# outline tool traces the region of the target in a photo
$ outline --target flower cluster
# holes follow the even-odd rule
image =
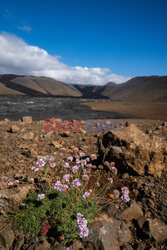
[[[69,182],[70,178],[70,174],[66,174],[63,176],[63,180],[67,182]]]
[[[52,161],[50,161],[50,165],[53,169],[54,168],[56,167],[56,163]]]
[[[66,162],[64,165],[64,167],[68,169],[69,167],[70,169],[69,163]]]
[[[83,174],[86,174],[87,172],[87,170],[85,169],[83,169]]]
[[[39,168],[37,168],[34,166],[30,169],[34,172],[38,172],[39,170]]]
[[[76,164],[80,164],[82,162],[78,159],[76,159]]]
[[[115,198],[119,198],[120,194],[121,193],[117,190],[115,190],[114,189],[113,194]]]
[[[69,156],[67,159],[67,160],[72,162],[73,160],[73,156]]]
[[[89,198],[90,194],[89,192],[85,192],[82,197],[83,197],[84,200]]]
[[[14,183],[11,181],[9,181],[8,184],[8,186],[14,186]]]
[[[41,157],[40,159],[39,157],[36,163],[37,166],[40,167],[44,167],[46,163],[45,159]]]
[[[90,162],[90,158],[88,156],[85,160],[88,162]]]
[[[81,160],[81,165],[83,166],[87,165],[87,161],[85,160]]]
[[[42,235],[46,235],[50,227],[50,226],[51,225],[47,224],[44,226],[43,227],[41,230],[40,234]]]
[[[84,181],[88,181],[89,180],[89,176],[85,174],[83,175],[82,176],[82,180]]]
[[[82,152],[80,152],[79,155],[80,158],[84,157],[86,155]]]
[[[87,222],[86,220],[81,213],[77,213],[77,226],[78,232],[81,238],[87,237],[89,233],[89,230],[87,226]]]
[[[81,186],[81,180],[77,178],[78,179],[73,180],[72,182],[72,186],[75,188],[77,188]]]
[[[9,180],[7,176],[3,176],[1,179],[1,181],[3,184],[4,185],[8,185],[10,187],[14,186],[19,184],[19,180],[15,180],[13,181]]]
[[[57,181],[54,186],[54,189],[61,192],[64,192],[68,190],[68,185],[62,184],[61,181]]]
[[[121,190],[123,194],[121,197],[121,199],[125,202],[129,202],[130,200],[129,194],[129,190],[128,187],[125,186],[121,188]]]
[[[45,198],[45,194],[38,194],[37,200],[43,200]]]
[[[72,167],[72,171],[75,175],[78,171],[79,169],[79,166],[75,165]]]

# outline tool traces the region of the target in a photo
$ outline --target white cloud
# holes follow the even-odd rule
[[[29,32],[33,29],[28,25],[24,25],[22,26],[18,26],[18,29],[28,32]]]
[[[59,61],[59,57],[49,55],[45,50],[38,47],[29,45],[21,39],[15,35],[2,32],[4,33],[0,33],[0,73],[3,74],[33,75],[34,76],[44,76],[53,78],[57,80],[63,81],[68,83],[91,84],[104,84],[110,81],[118,83],[125,82],[130,78],[128,78],[114,74],[107,68],[92,68],[76,66],[74,67],[69,66]]]

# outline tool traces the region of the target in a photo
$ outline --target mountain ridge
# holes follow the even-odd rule
[[[3,87],[5,89],[5,93],[2,93],[2,87],[0,87],[0,94],[8,94],[8,92],[15,94],[16,90],[19,94],[33,96],[74,96],[78,97],[83,95],[76,89],[76,88],[69,84],[55,80],[51,78],[42,76],[41,77],[31,76],[25,76],[15,75],[9,74],[7,75],[3,74],[5,75],[0,75],[0,83]]]
[[[100,93],[103,95],[113,99],[113,100],[126,101],[167,101],[167,76],[148,76],[140,77],[142,76],[138,77],[135,77],[131,79],[124,83],[117,85],[108,86]]]
[[[41,96],[54,96],[71,97],[94,98],[107,98],[113,101],[135,102],[144,101],[167,101],[167,76],[141,76],[132,78],[126,82],[121,84],[117,84],[113,82],[109,82],[104,85],[94,85],[88,84],[84,85],[78,84],[70,84],[58,81],[51,78],[42,76],[38,77],[34,76],[7,75],[3,74],[5,75],[0,75],[0,94],[13,94],[18,95]]]

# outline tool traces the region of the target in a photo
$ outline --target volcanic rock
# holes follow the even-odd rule
[[[124,210],[119,216],[120,219],[124,219],[126,221],[130,221],[134,219],[138,219],[138,218],[143,216],[143,213],[139,205],[134,201],[133,201],[130,207]]]
[[[157,136],[153,136],[152,138],[148,135],[143,132],[139,129],[133,124],[132,124],[124,128],[120,131],[115,131],[109,132],[105,134],[99,138],[99,154],[102,162],[107,161],[112,162],[110,161],[115,161],[118,166],[124,166],[124,168],[118,169],[122,172],[129,172],[141,175],[143,175],[146,173],[156,176],[160,177],[162,171],[167,165],[167,143]]]
[[[47,240],[43,237],[42,241],[38,243],[35,247],[35,250],[48,250],[50,247],[50,245]]]
[[[14,233],[11,227],[8,225],[1,223],[0,224],[0,249],[10,249],[13,244],[14,240]]]
[[[116,250],[121,248],[119,247],[131,241],[132,237],[131,238],[131,233],[126,223],[120,221],[113,218],[109,218],[108,216],[104,215],[102,216],[96,220],[96,222],[91,224],[90,228],[89,235],[86,239],[87,243],[92,243],[94,248],[92,249],[99,249],[112,250],[110,249]]]
[[[19,203],[24,199],[26,198],[28,194],[30,189],[31,189],[31,187],[27,185],[27,186],[22,187],[19,191],[19,192],[14,194],[10,196],[10,200],[11,200],[15,203]]]
[[[167,239],[167,225],[164,224],[164,223],[157,219],[148,219],[149,225],[149,232],[150,236],[152,236],[155,240],[159,242],[160,241],[165,241],[163,240]]]
[[[22,247],[24,243],[24,234],[21,234],[19,237],[19,238],[16,243],[14,247],[14,250],[20,250]]]
[[[156,242],[161,242],[167,239],[167,225],[158,219],[157,218],[153,219],[146,219],[143,215],[143,217],[138,218],[138,224],[140,228],[143,232],[144,233],[150,237],[150,238],[154,238]]]

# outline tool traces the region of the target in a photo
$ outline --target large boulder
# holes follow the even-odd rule
[[[147,235],[151,238],[154,238],[155,241],[160,242],[167,240],[167,225],[158,219],[157,218],[153,219],[147,219],[144,217],[140,217],[138,220],[138,224],[141,230]]]
[[[160,242],[158,241],[163,241],[167,239],[167,225],[160,221],[161,220],[155,219],[150,219],[148,220],[149,224],[149,231],[150,237],[153,237],[156,241]]]
[[[140,130],[132,123],[130,126],[123,128],[119,131],[115,131],[109,132],[105,134],[99,138],[99,154],[101,159],[103,163],[106,161],[110,162],[115,161],[120,171],[123,172],[128,171],[136,174],[143,175],[147,173],[156,176],[161,176],[161,172],[167,165],[167,144],[164,140],[157,136],[152,136],[152,138]]]
[[[89,229],[89,236],[84,240],[84,244],[86,249],[100,249],[111,250],[111,249],[115,250],[119,250],[121,246],[125,245],[130,242],[131,242],[132,238],[132,236],[128,226],[126,223],[116,219],[109,217],[108,216],[104,214],[99,218],[96,219],[96,222],[92,223]]]
[[[27,185],[28,186],[25,186],[21,188],[20,188],[19,192],[12,195],[10,195],[10,200],[14,202],[15,204],[18,203],[19,203],[26,198],[29,192],[32,187]]]
[[[0,221],[0,249],[11,249],[12,246],[14,241],[15,236],[13,231],[10,225],[8,225]]]
[[[134,220],[132,219],[137,219],[143,216],[143,214],[142,210],[138,204],[134,201],[133,201],[131,205],[129,206],[131,207],[126,208],[119,216],[119,218],[124,220],[128,222],[129,221]]]

